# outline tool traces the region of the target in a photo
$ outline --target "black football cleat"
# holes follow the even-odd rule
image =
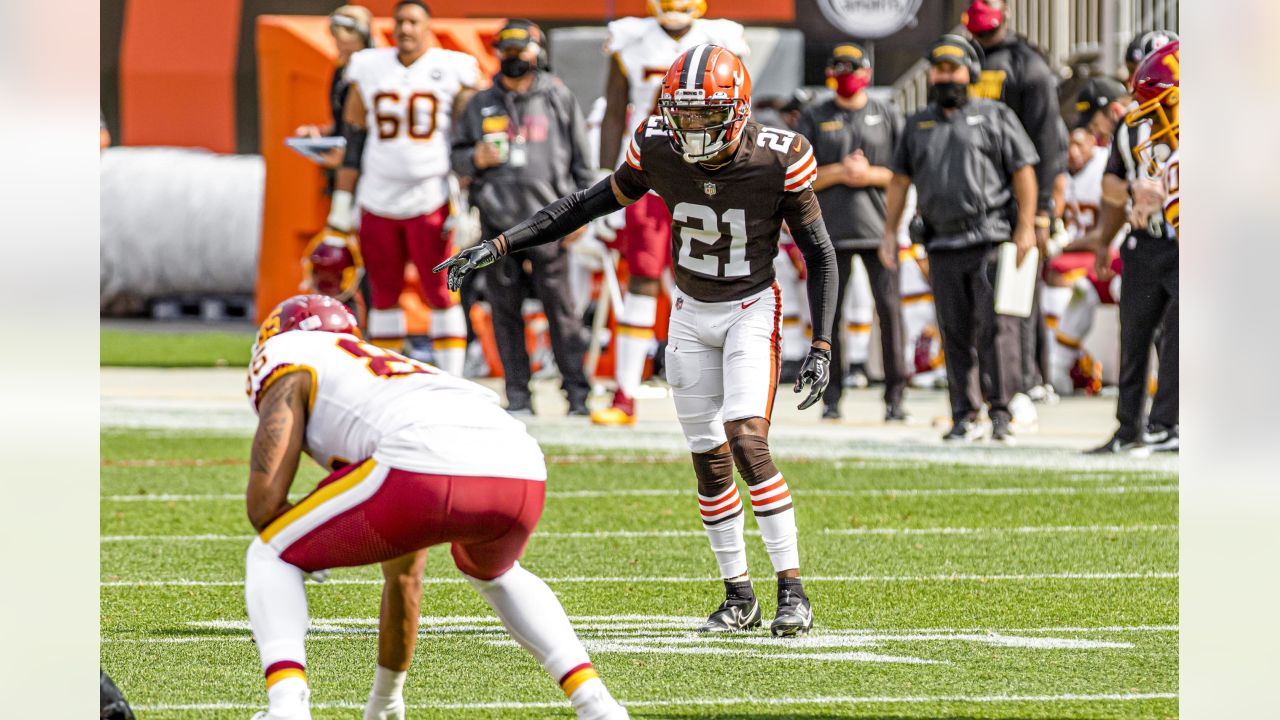
[[[1161,426],[1150,426],[1143,435],[1143,442],[1148,449],[1153,452],[1179,452],[1180,439],[1178,426],[1168,428]]]
[[[1016,441],[1009,419],[1002,416],[998,416],[992,419],[991,441],[998,442],[1007,445],[1014,445]]]
[[[887,404],[886,406],[884,419],[886,423],[895,422],[906,422],[911,418],[905,410],[900,402]]]
[[[697,630],[702,633],[717,633],[736,632],[761,627],[761,612],[750,580],[733,581],[725,580],[726,599]]]
[[[779,581],[777,611],[770,627],[773,636],[790,637],[809,633],[813,625],[813,617],[811,605],[801,586],[801,581],[797,578],[785,578]]]
[[[945,441],[952,442],[963,442],[967,443],[982,438],[986,433],[984,427],[970,420],[963,419],[955,421],[951,429],[941,438]]]
[[[1125,454],[1138,455],[1150,452],[1140,440],[1131,440],[1123,438],[1117,433],[1104,444],[1086,451],[1086,454],[1098,455],[1117,454]]]
[[[758,628],[762,625],[760,605],[754,598],[748,601],[744,601],[728,597],[709,617],[697,630],[701,633],[722,633],[735,632]]]

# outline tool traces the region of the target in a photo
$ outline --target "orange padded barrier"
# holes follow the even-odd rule
[[[239,0],[197,3],[168,0],[128,0],[120,56],[120,143],[127,145],[163,145],[199,147],[229,154],[236,151],[235,114],[235,76],[242,4]]]
[[[645,0],[614,0],[611,4],[597,0],[523,0],[516,5],[509,0],[428,0],[433,13],[445,17],[516,16],[544,20],[579,20],[586,24],[593,24],[618,17],[631,16],[645,16],[648,12]],[[726,17],[745,22],[767,23],[792,23],[795,19],[795,2],[787,0],[711,0],[709,17]],[[361,0],[360,4],[367,6],[377,15],[389,16],[398,0]]]
[[[336,56],[326,17],[298,16],[260,16],[257,25],[257,42],[260,106],[260,145],[266,168],[264,207],[256,290],[256,306],[259,323],[278,302],[298,292],[302,277],[301,257],[310,238],[323,227],[328,210],[323,170],[285,146],[284,142],[301,124],[325,124],[329,121],[328,91]],[[485,80],[497,71],[497,61],[490,49],[490,40],[506,21],[500,18],[479,20],[433,19],[431,24],[436,46],[471,54],[478,58]],[[372,29],[379,45],[388,45],[393,22],[390,18],[376,18]]]

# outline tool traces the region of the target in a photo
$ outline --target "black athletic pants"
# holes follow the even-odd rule
[[[1119,311],[1121,337],[1118,398],[1116,415],[1119,425],[1118,435],[1125,440],[1138,440],[1146,424],[1171,428],[1179,424],[1178,394],[1179,311],[1178,246],[1175,240],[1153,238],[1143,233],[1127,237],[1120,249],[1123,271]],[[1144,423],[1151,349],[1158,328],[1161,335],[1158,351],[1158,371],[1157,390],[1148,420]]]
[[[1010,419],[1008,405],[1020,382],[1021,359],[1019,325],[1021,318],[996,314],[994,307],[994,286],[997,264],[997,244],[951,250],[929,250],[930,276],[945,359],[953,421],[973,420],[985,398],[990,418]]]
[[[877,248],[860,250],[837,250],[838,291],[835,322],[833,326],[831,379],[824,393],[823,401],[826,406],[838,405],[843,391],[843,382],[846,369],[843,359],[843,317],[844,301],[854,257],[860,256],[867,273],[879,322],[885,384],[884,400],[887,406],[901,402],[907,378],[904,354],[899,277],[898,270],[887,270],[880,261]]]
[[[522,305],[526,296],[540,299],[548,321],[551,346],[562,380],[562,387],[572,402],[585,401],[590,389],[583,370],[584,347],[579,320],[574,315],[568,279],[568,251],[558,242],[528,249],[502,259],[488,270],[488,297],[491,307],[495,337],[503,367],[508,403],[530,399],[530,360],[527,350]],[[502,231],[485,226],[483,237],[494,237]],[[526,259],[531,264],[531,273],[523,270]]]

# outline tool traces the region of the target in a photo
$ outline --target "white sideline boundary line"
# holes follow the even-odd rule
[[[619,700],[629,708],[652,707],[762,705],[776,706],[812,705],[886,704],[959,703],[1018,703],[1112,702],[1175,699],[1179,697],[1177,693],[1114,693],[1110,694],[1003,695],[879,696],[762,697],[698,698],[655,700]],[[561,709],[569,707],[568,701],[549,702],[424,703],[407,704],[407,708],[429,710],[500,710]],[[140,711],[170,711],[245,710],[262,709],[260,704],[236,703],[225,702],[196,704],[141,704],[133,706]],[[364,702],[313,703],[312,709],[363,709]]]
[[[967,488],[921,488],[844,490],[834,489],[792,489],[792,493],[804,497],[890,497],[1068,495],[1178,493],[1179,485],[1171,483],[1162,485],[1137,485],[1094,487],[1043,487]],[[692,489],[624,488],[615,490],[591,490],[547,491],[545,497],[558,499],[579,498],[648,497],[684,497],[692,495]],[[244,501],[243,493],[227,494],[121,494],[105,495],[100,498],[102,502],[177,502]]]
[[[892,528],[827,528],[806,533],[830,536],[933,536],[937,535],[988,536],[1039,534],[1131,533],[1177,531],[1178,524],[1147,524],[1126,526],[1110,525],[1067,526]],[[705,531],[664,530],[640,531],[615,530],[611,531],[550,532],[537,531],[533,539],[599,539],[622,538],[705,538]],[[154,542],[251,541],[254,535],[198,534],[194,535],[110,535],[99,538],[102,543],[137,542]],[[746,530],[747,535],[759,535],[759,530]]]
[[[1136,625],[1132,626],[1073,626],[1022,628],[864,628],[822,630],[813,637],[856,637],[870,635],[968,634],[977,633],[1014,634],[1105,633],[1181,633],[1178,625]],[[571,616],[570,620],[579,632],[606,632],[616,629],[630,629],[630,625],[611,625],[606,621],[631,619],[674,622],[678,621],[692,628],[703,621],[703,617],[655,616]],[[173,637],[118,638],[100,637],[101,644],[178,644],[232,642],[250,642],[253,638],[246,631],[238,635],[188,635]],[[346,640],[369,641],[376,632],[378,618],[340,618],[334,619],[312,618],[313,625],[332,625],[340,621],[355,628],[366,626],[369,631],[336,633],[311,629],[307,635],[307,641]],[[455,626],[483,623],[495,630],[501,627],[496,617],[476,616],[424,617],[420,619],[419,636],[452,635]],[[693,631],[669,627],[666,632],[676,635],[688,635]],[[228,625],[228,629],[241,630],[239,626]],[[605,624],[591,624],[603,620]]]
[[[1179,572],[1133,572],[1129,573],[1049,573],[985,575],[977,574],[952,574],[901,576],[878,576],[862,575],[832,576],[810,575],[803,578],[810,582],[876,582],[887,583],[910,582],[960,582],[967,581],[982,582],[1001,581],[1082,580],[1177,579]],[[716,577],[663,577],[643,576],[631,577],[567,576],[555,578],[543,578],[544,582],[555,584],[586,583],[660,583],[667,584],[716,582]],[[201,580],[177,579],[168,580],[107,581],[99,583],[102,588],[127,587],[238,587],[244,584],[239,580]],[[383,579],[329,579],[319,586],[338,586],[357,585],[382,586]],[[422,581],[428,585],[463,584],[467,581],[460,577],[427,577]]]

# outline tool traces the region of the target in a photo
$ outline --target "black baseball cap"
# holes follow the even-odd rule
[[[838,63],[850,63],[856,68],[871,68],[870,56],[862,46],[853,42],[842,42],[834,47],[827,64],[828,68]]]
[[[1096,111],[1104,108],[1128,94],[1124,85],[1113,78],[1103,76],[1090,78],[1080,89],[1076,97],[1075,108],[1078,114],[1078,119],[1075,128],[1085,128]]]
[[[523,19],[512,19],[494,36],[493,45],[499,49],[515,48],[522,49],[532,43],[542,45],[542,31],[536,24],[529,20]]]

